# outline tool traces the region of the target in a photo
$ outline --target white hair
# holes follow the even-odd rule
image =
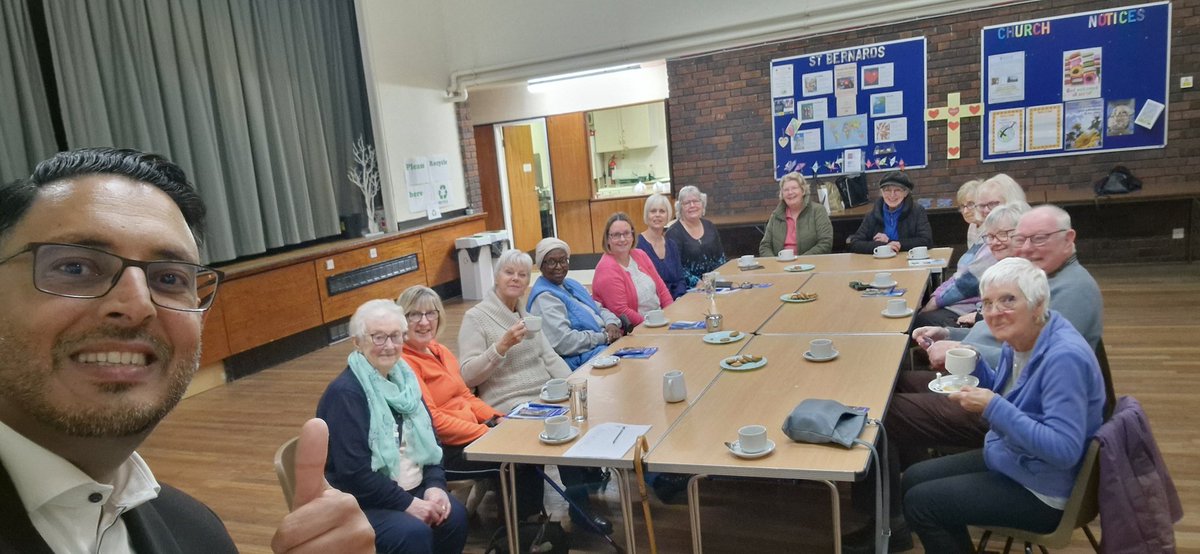
[[[999,261],[985,271],[980,280],[979,284],[981,295],[986,295],[988,290],[994,285],[1005,284],[1015,284],[1024,296],[1028,306],[1034,308],[1041,305],[1042,311],[1038,314],[1039,322],[1043,323],[1049,319],[1049,310],[1050,290],[1046,273],[1028,260],[1020,257],[1010,257]]]
[[[1031,209],[1030,205],[1021,201],[1001,205],[991,211],[981,226],[985,233],[999,228],[1005,225],[1015,228],[1022,215]]]
[[[791,181],[797,182],[806,200],[809,198],[811,191],[811,186],[801,172],[794,172],[794,171],[784,175],[779,181],[779,196],[782,201],[782,190],[786,182]]]
[[[648,219],[651,209],[662,206],[666,211],[666,221],[668,222],[672,219],[673,213],[671,203],[667,197],[660,193],[655,193],[647,197],[644,205],[643,216],[643,221],[648,224]]]
[[[500,274],[502,270],[508,267],[515,266],[519,269],[522,269],[528,273],[532,271],[533,263],[532,258],[526,253],[517,249],[506,249],[495,262],[494,276],[494,280],[498,282],[500,278]]]
[[[986,191],[995,191],[1002,197],[1003,203],[1022,202],[1027,201],[1025,192],[1017,182],[1011,177],[1003,173],[999,173],[980,184],[975,193],[976,199]]]
[[[404,309],[397,305],[394,301],[386,299],[374,299],[366,302],[359,307],[351,317],[349,324],[349,333],[352,337],[367,338],[366,326],[369,321],[373,321],[385,316],[394,316],[400,324],[402,333],[407,330],[407,319]]]
[[[682,210],[683,202],[687,199],[684,197],[694,196],[700,198],[702,210],[700,216],[706,215],[707,201],[707,195],[703,193],[694,185],[688,185],[680,189],[676,196],[675,210],[677,214],[682,214]]]
[[[1067,230],[1072,228],[1071,218],[1068,212],[1058,206],[1051,204],[1045,204],[1031,210],[1031,212],[1050,212],[1058,229]]]

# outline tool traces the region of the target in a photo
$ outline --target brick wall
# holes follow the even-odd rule
[[[465,188],[467,196],[467,206],[477,212],[482,211],[482,203],[478,163],[474,134],[470,119],[469,104],[465,102],[455,103],[455,111],[460,139],[460,146],[463,163]]]
[[[1016,5],[698,56],[668,61],[670,132],[673,186],[695,185],[710,195],[709,214],[764,213],[778,202],[773,168],[769,65],[772,59],[925,35],[928,41],[928,106],[945,106],[947,93],[962,92],[962,103],[980,102],[980,29],[989,25],[1131,5],[1138,2],[1064,0]],[[945,122],[929,122],[928,167],[909,171],[918,183],[917,196],[951,196],[961,182],[1002,172],[1012,175],[1029,190],[1087,189],[1116,164],[1126,165],[1145,182],[1144,194],[1151,195],[1156,185],[1188,183],[1200,169],[1200,88],[1180,91],[1177,77],[1197,73],[1196,54],[1200,53],[1200,0],[1178,0],[1173,3],[1167,148],[983,164],[980,159],[980,118],[963,119],[962,160],[945,160],[946,132]],[[1168,210],[1171,221],[1160,221],[1125,245],[1118,230],[1102,227],[1103,244],[1089,245],[1090,237],[1081,236],[1081,255],[1097,261],[1132,261],[1126,255],[1136,255],[1141,260],[1171,260],[1188,258],[1188,240],[1170,240],[1170,228],[1183,227],[1194,232],[1190,209]],[[1122,205],[1132,213],[1151,214]],[[1086,211],[1076,216],[1091,217]]]

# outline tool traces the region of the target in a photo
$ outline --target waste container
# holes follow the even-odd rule
[[[510,244],[508,231],[499,231],[489,231],[466,237],[456,239],[455,244],[459,265],[463,300],[482,300],[485,293],[494,286],[494,261]]]

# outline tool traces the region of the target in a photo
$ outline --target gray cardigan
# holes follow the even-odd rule
[[[804,207],[798,215],[796,222],[796,243],[795,254],[802,255],[828,254],[832,251],[833,233],[831,221],[823,205],[812,203],[810,197],[806,194]],[[783,249],[787,231],[786,218],[786,204],[781,201],[771,215],[766,223],[764,234],[759,246],[759,256],[768,257],[777,255]]]

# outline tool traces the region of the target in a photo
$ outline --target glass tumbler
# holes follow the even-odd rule
[[[578,380],[576,381],[570,381],[570,411],[573,420],[577,422],[583,422],[587,420],[588,413],[587,400],[587,380]]]

